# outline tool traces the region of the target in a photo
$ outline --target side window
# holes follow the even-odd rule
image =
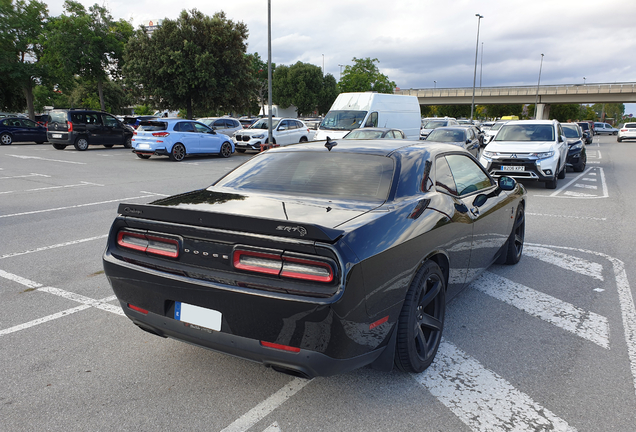
[[[177,128],[178,127],[179,132],[194,132],[194,128],[190,122],[179,122],[175,127],[176,130]]]
[[[29,119],[22,119],[22,122],[25,127],[30,128],[37,128],[38,126],[39,125],[35,122]]]
[[[216,120],[213,124],[213,128],[214,127],[218,129],[225,129],[226,127],[226,125],[225,120],[221,119],[218,119],[220,120]]]
[[[286,120],[285,120],[281,122],[278,128],[278,130],[280,130],[284,128],[287,129],[289,129],[289,122]]]
[[[299,121],[293,121],[293,128],[296,129],[301,129],[303,126],[303,124]]]
[[[115,127],[119,126],[119,123],[117,119],[109,115],[102,114],[102,118],[105,126],[111,127]]]
[[[101,124],[101,120],[99,114],[95,113],[87,113],[86,116],[86,123],[88,124],[95,125],[99,125]]]
[[[446,158],[457,187],[457,191],[460,196],[466,195],[477,191],[491,187],[493,184],[489,176],[480,168],[478,164],[471,159],[463,155],[456,154],[446,155]]]
[[[211,129],[204,125],[199,123],[187,123],[193,125],[196,132],[201,133],[207,133],[211,131]]]
[[[71,115],[71,119],[72,123],[78,123],[82,124],[86,123],[86,119],[84,114],[82,113],[72,113]]]
[[[378,113],[376,112],[372,112],[368,118],[364,126],[365,127],[377,127],[378,123]]]
[[[456,185],[452,174],[446,158],[442,156],[436,159],[435,168],[435,182],[436,188],[440,191],[452,194],[453,195],[458,195]]]
[[[238,120],[230,120],[228,121],[232,124],[228,127],[235,128],[241,128],[241,126]]]

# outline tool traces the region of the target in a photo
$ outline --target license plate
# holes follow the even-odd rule
[[[60,138],[63,136],[60,134],[52,134],[52,138]]]
[[[222,314],[218,311],[180,302],[175,302],[175,306],[174,319],[180,321],[216,331],[220,331],[221,327]]]
[[[501,170],[504,171],[524,171],[524,166],[501,166]]]

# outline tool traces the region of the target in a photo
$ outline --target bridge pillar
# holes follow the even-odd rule
[[[550,108],[550,104],[538,104],[537,107],[537,115],[535,116],[537,120],[549,120]]]

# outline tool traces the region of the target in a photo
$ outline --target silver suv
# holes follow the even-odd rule
[[[504,176],[544,182],[547,189],[556,189],[558,179],[565,179],[568,150],[567,139],[559,122],[555,120],[526,120],[524,121],[510,121],[503,125],[495,137],[486,147],[481,156],[480,161],[490,174],[495,177]]]

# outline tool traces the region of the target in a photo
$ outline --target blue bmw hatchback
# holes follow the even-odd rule
[[[226,158],[234,154],[234,145],[231,139],[226,135],[217,133],[211,128],[201,123],[195,121],[182,119],[160,119],[162,120],[142,121],[134,134],[132,141],[133,151],[139,158],[147,159],[154,155],[167,156],[173,161],[182,161],[187,155],[200,154],[213,154]]]
[[[37,144],[41,144],[47,141],[47,128],[29,119],[14,117],[9,117],[0,120],[0,144],[5,145],[9,145],[15,142],[36,142]]]

